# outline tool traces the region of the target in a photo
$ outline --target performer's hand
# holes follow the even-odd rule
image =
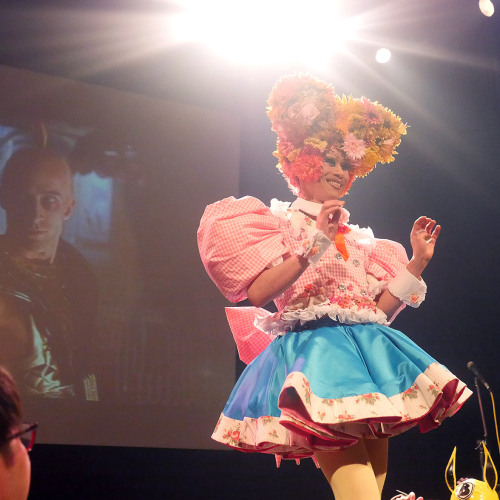
[[[424,500],[423,497],[419,497],[417,498],[414,492],[410,492],[409,494],[403,493],[400,494],[393,497],[392,498],[391,500]]]
[[[316,219],[316,227],[324,232],[331,241],[333,241],[337,233],[341,214],[341,209],[345,202],[338,200],[328,200],[323,203],[321,210]]]
[[[412,262],[416,276],[419,276],[433,256],[436,243],[441,230],[441,225],[436,225],[436,221],[425,216],[421,216],[414,222],[410,237],[413,254]]]

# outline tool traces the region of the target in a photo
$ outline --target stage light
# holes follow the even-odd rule
[[[391,59],[392,55],[390,50],[386,48],[379,48],[376,53],[375,58],[378,63],[384,64],[388,62]]]
[[[491,17],[494,13],[494,6],[491,0],[479,0],[479,8],[482,14],[488,17]]]
[[[310,0],[306,3],[302,0],[255,0],[250,3],[227,0],[213,0],[209,2],[197,0],[177,0],[183,11],[177,15],[177,31],[179,40],[201,42],[223,56],[241,63],[273,64],[282,61],[300,61],[323,66],[334,52],[341,50],[345,41],[354,37],[357,32],[357,26],[354,19],[339,19],[337,2],[333,0]]]

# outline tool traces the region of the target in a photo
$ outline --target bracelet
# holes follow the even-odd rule
[[[390,282],[388,286],[389,292],[405,304],[415,308],[419,306],[424,301],[427,289],[427,286],[423,280],[416,277],[405,267],[397,273],[397,274]]]
[[[313,232],[309,233],[308,237],[302,240],[300,248],[295,251],[297,255],[305,257],[311,265],[315,266],[332,243],[328,237],[320,230],[316,230]]]

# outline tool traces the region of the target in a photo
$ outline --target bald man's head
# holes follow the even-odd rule
[[[15,152],[7,163],[0,179],[0,202],[7,215],[7,235],[12,236],[21,247],[34,250],[48,248],[54,248],[54,252],[60,237],[64,223],[72,214],[75,204],[72,173],[65,159],[49,149],[28,149]]]

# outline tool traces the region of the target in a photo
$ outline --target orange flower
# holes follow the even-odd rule
[[[337,97],[332,86],[311,76],[303,74],[295,74],[280,79],[272,90],[268,102],[267,112],[272,124],[272,129],[278,134],[278,147],[274,154],[279,160],[277,167],[288,182],[291,189],[296,193],[299,187],[300,181],[314,182],[320,178],[322,164],[332,150],[338,152],[352,166],[352,177],[344,193],[347,192],[355,178],[364,176],[375,168],[377,163],[393,162],[396,148],[400,143],[402,135],[406,134],[406,125],[390,110],[364,97],[357,99],[350,96]]]

